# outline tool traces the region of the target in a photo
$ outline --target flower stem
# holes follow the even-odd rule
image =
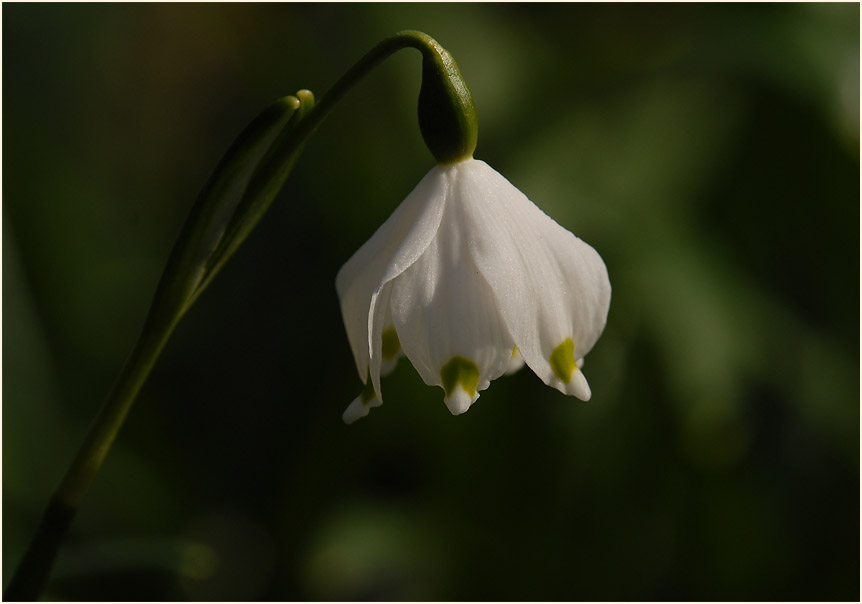
[[[5,601],[29,601],[38,599],[48,580],[51,567],[64,537],[86,493],[123,423],[137,395],[177,322],[156,327],[149,321],[130,357],[90,428],[88,434],[45,510],[32,540],[3,595]]]
[[[329,112],[354,85],[371,70],[396,51],[405,48],[414,48],[420,51],[423,57],[423,71],[419,102],[419,122],[423,137],[429,149],[438,161],[446,163],[472,156],[478,138],[478,128],[473,98],[452,56],[435,40],[423,32],[412,30],[405,30],[392,35],[380,42],[346,72],[316,105],[311,118],[304,123],[311,133]]]
[[[41,518],[36,532],[3,595],[3,600],[36,601],[49,580],[51,567],[77,510],[116,437],[137,396],[179,320],[256,225],[284,183],[305,143],[333,108],[360,79],[395,51],[409,46],[421,50],[423,57],[423,81],[419,102],[420,127],[428,147],[439,161],[454,161],[472,155],[476,142],[476,122],[472,98],[450,54],[428,35],[417,31],[402,31],[383,40],[347,71],[315,106],[313,94],[304,90],[274,103],[246,128],[220,163],[200,194],[177,240],[159,284],[141,336]]]

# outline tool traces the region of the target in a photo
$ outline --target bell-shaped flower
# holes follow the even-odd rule
[[[345,326],[360,377],[367,385],[342,416],[348,424],[382,403],[380,377],[391,371],[401,354],[409,359],[426,384],[443,387],[447,407],[454,414],[464,413],[491,381],[526,364],[548,385],[585,401],[592,393],[582,372],[583,358],[596,342],[605,326],[611,292],[606,266],[597,252],[541,211],[525,195],[484,162],[471,158],[434,167],[379,229],[344,265],[335,279]]]

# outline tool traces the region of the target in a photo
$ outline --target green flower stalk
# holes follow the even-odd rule
[[[419,126],[428,147],[439,163],[449,163],[471,157],[477,141],[477,125],[473,99],[451,55],[428,35],[417,31],[402,31],[383,40],[350,69],[317,104],[311,91],[303,90],[275,102],[247,126],[226,153],[203,188],[172,250],[138,341],[63,478],[47,506],[33,538],[4,593],[4,600],[37,600],[48,581],[52,564],[74,517],[135,400],[177,324],[257,224],[281,188],[306,143],[332,109],[357,82],[382,61],[400,48],[412,47],[422,52],[422,85],[419,97]]]

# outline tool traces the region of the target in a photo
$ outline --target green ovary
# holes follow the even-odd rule
[[[451,395],[459,384],[471,397],[475,396],[479,381],[479,370],[476,364],[469,360],[459,356],[455,356],[442,367],[441,372],[442,384],[447,397]]]
[[[574,357],[574,345],[571,338],[567,338],[552,351],[549,361],[555,375],[566,384],[570,383],[572,374],[577,367]]]
[[[395,328],[387,328],[382,333],[382,358],[387,361],[394,360],[398,354],[401,348],[400,341]]]

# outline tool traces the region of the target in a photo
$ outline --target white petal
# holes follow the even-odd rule
[[[503,318],[526,362],[545,383],[584,400],[590,397],[589,388],[575,361],[588,353],[600,335],[606,323],[611,291],[605,263],[594,249],[552,220],[503,177],[482,161],[472,160],[458,164],[462,172],[457,180],[473,235],[470,248],[472,258],[494,292]]]
[[[340,300],[343,319],[359,375],[364,382],[369,375],[371,351],[373,347],[373,332],[369,328],[372,316],[372,303],[385,283],[402,272],[420,256],[436,232],[442,213],[445,178],[436,167],[430,171],[376,232],[341,268],[336,278],[336,287]],[[378,337],[386,328],[381,322]],[[374,386],[379,394],[379,382]]]
[[[586,401],[590,399],[591,395],[591,390],[584,374],[579,369],[575,369],[572,373],[570,382],[563,387],[564,389],[557,387],[561,392],[573,395],[582,400]]]
[[[370,363],[369,372],[374,391],[382,401],[380,377],[384,372],[383,364],[384,362],[382,353],[383,333],[386,327],[386,317],[392,317],[388,307],[392,288],[392,280],[384,282],[373,294],[371,298],[368,319],[368,326],[370,354]]]
[[[364,403],[361,395],[355,398],[343,413],[342,418],[346,424],[351,424],[357,420],[368,415],[371,408],[380,406],[382,403],[379,398],[374,398]]]
[[[399,354],[393,359],[383,359],[381,363],[380,374],[382,378],[392,373],[397,365],[397,360],[403,355]]]
[[[513,350],[512,355],[505,373],[506,375],[510,375],[516,373],[523,367],[525,363],[523,358],[518,351],[517,347],[514,347]]]
[[[403,356],[403,352],[392,318],[389,304],[383,305],[385,310],[381,335],[381,356],[380,375],[383,376],[389,375],[395,368],[399,359]]]
[[[457,187],[447,193],[446,204],[436,237],[417,261],[393,281],[390,300],[392,317],[404,352],[426,383],[443,387],[447,394],[447,404],[453,413],[463,413],[478,397],[478,392],[487,388],[491,381],[504,373],[511,359],[514,342],[499,313],[493,292],[475,265],[468,250],[473,234],[464,220],[462,202],[457,195]],[[458,380],[446,384],[442,372],[446,366],[456,375],[466,375],[468,383],[477,372],[475,383],[458,392]],[[447,168],[454,177],[459,163]],[[460,358],[455,367],[448,364]]]
[[[460,384],[455,386],[454,390],[450,394],[445,397],[444,401],[447,407],[453,415],[459,415],[467,411],[472,404],[479,397],[478,393],[471,396]]]

